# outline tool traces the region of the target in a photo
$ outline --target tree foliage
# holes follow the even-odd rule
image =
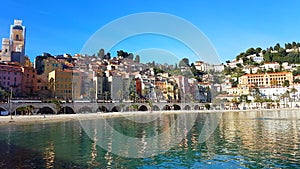
[[[183,58],[179,63],[179,67],[189,67],[190,66],[189,63],[189,59],[187,58]]]

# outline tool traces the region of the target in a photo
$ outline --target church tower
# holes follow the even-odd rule
[[[25,55],[25,45],[26,33],[25,26],[22,25],[22,20],[14,20],[14,25],[11,25],[10,32],[11,50],[11,61],[19,62],[19,63],[23,64],[25,60],[24,61]]]
[[[2,41],[2,50],[0,54],[0,62],[4,62],[11,61],[11,42],[9,38],[3,38]]]

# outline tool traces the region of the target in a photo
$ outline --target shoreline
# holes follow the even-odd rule
[[[76,114],[61,114],[55,115],[53,114],[44,116],[43,114],[39,115],[23,115],[25,116],[17,115],[18,116],[13,115],[11,121],[11,117],[10,115],[6,116],[0,116],[0,126],[7,125],[19,125],[23,124],[44,123],[63,122],[72,121],[89,120],[93,119],[108,118],[112,118],[128,116],[150,115],[161,114],[169,114],[192,113],[215,113],[238,112],[260,112],[265,111],[263,112],[274,111],[285,111],[300,110],[299,108],[284,108],[282,109],[258,109],[236,110],[192,110],[186,111],[188,110],[170,111],[151,111],[153,112],[148,111],[142,112],[143,111],[125,112],[114,112],[106,113],[100,112],[96,113]]]

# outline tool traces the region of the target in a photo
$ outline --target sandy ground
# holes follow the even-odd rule
[[[19,115],[15,116],[13,115],[11,120],[11,116],[0,116],[0,125],[19,124],[37,123],[52,122],[68,121],[81,120],[85,120],[101,118],[109,118],[127,116],[147,115],[152,114],[152,115],[164,113],[162,114],[166,114],[187,113],[187,111],[154,111],[152,112],[125,112],[103,113],[98,113],[76,114],[71,114],[49,115],[39,115],[21,116]],[[254,110],[206,110],[188,111],[188,113],[215,113],[236,112],[245,112],[250,111],[248,112],[261,111],[266,111],[283,110],[287,111],[292,110],[296,110],[294,109],[275,109],[261,110],[258,109]]]
[[[165,114],[170,114],[188,112],[186,111],[155,111],[151,112],[147,111],[145,112],[141,112],[135,111],[137,112],[123,112],[103,113],[97,113],[77,114],[70,114],[50,115],[28,115],[24,116],[18,115],[17,116],[13,115],[11,120],[11,116],[0,116],[0,125],[19,124],[36,123],[53,122],[68,121],[81,120],[85,120],[103,118],[108,118],[119,117],[130,116],[145,115],[149,115],[149,114],[153,115],[157,114],[157,115],[162,113]],[[192,112],[200,112],[198,111],[189,111]]]

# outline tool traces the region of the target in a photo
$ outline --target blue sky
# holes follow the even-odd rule
[[[210,40],[215,47],[219,55],[222,62],[233,59],[236,55],[250,47],[260,47],[264,48],[274,45],[278,42],[282,44],[293,41],[300,42],[300,23],[299,19],[300,13],[300,1],[294,0],[281,1],[277,0],[266,0],[262,1],[256,0],[248,1],[220,0],[200,1],[196,0],[186,1],[174,0],[170,1],[154,0],[149,1],[143,0],[133,0],[91,1],[87,0],[83,1],[53,0],[46,1],[20,0],[7,0],[2,2],[0,21],[0,38],[9,37],[9,26],[13,23],[13,19],[18,18],[22,20],[27,29],[26,54],[32,59],[43,52],[48,52],[52,54],[59,54],[68,53],[72,54],[79,53],[87,40],[99,29],[108,23],[114,20],[127,15],[143,12],[160,12],[175,15],[187,20],[199,28]],[[178,58],[189,57],[189,53],[185,54],[178,49],[170,52],[179,54]],[[127,44],[123,50],[134,52],[134,48]],[[150,42],[148,48],[153,47]]]

